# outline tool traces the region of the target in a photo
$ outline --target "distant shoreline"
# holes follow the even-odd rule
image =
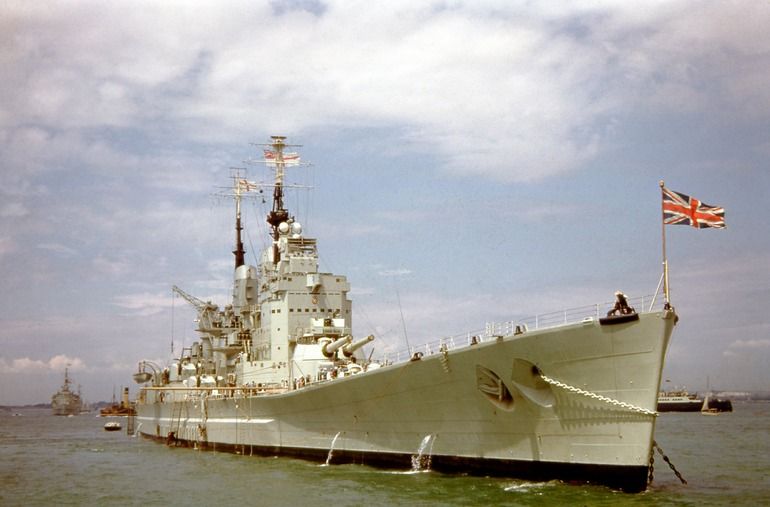
[[[25,409],[51,409],[51,403],[40,403],[36,404],[14,405],[0,405],[0,411],[8,410]],[[100,401],[101,402],[91,403],[87,404],[88,410],[97,410],[106,407],[112,406],[114,402]]]
[[[770,391],[750,392],[718,391],[714,391],[709,394],[717,398],[725,398],[734,401],[763,402],[770,401]],[[0,405],[0,411],[7,411],[21,409],[51,409],[51,403],[39,403],[37,404],[15,405]],[[111,402],[101,401],[89,405],[89,410],[95,410],[113,405]],[[694,395],[699,393],[690,393]]]

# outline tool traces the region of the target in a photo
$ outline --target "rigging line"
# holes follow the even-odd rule
[[[263,197],[258,205],[256,200],[252,201],[252,205],[251,208],[254,214],[254,220],[257,225],[258,232],[259,232],[258,236],[261,244],[261,250],[264,250],[267,246],[265,237],[266,238],[267,233],[264,220],[260,220],[260,216],[266,216],[267,214],[266,205]],[[256,256],[256,251],[254,251],[254,255]],[[253,245],[251,245],[252,249],[253,251]]]
[[[398,286],[395,287],[397,299],[403,329],[404,339],[407,345],[407,349],[411,352],[411,348],[409,344],[407,333],[406,325],[403,313]]]
[[[378,334],[376,326],[366,310],[366,306],[360,298],[356,300],[355,304],[358,309],[356,314],[361,314],[369,330],[369,334],[374,334],[384,338],[387,333],[393,332],[393,327],[386,332]],[[319,255],[318,259],[319,265],[322,269],[332,273],[336,273],[338,272],[327,258]],[[349,270],[344,270],[341,272],[349,272]]]
[[[366,310],[366,305],[362,303],[360,298],[355,301],[358,314],[362,315],[363,319],[368,327],[369,331],[369,334],[373,334],[381,336],[385,335],[377,333],[377,328]],[[318,257],[319,268],[332,273],[338,272],[326,258],[320,255]]]
[[[250,235],[248,229],[244,228],[245,234],[246,234],[250,249],[251,249],[251,255],[254,261],[255,266],[257,263],[258,265],[258,261],[255,249]]]
[[[306,217],[308,229],[309,230],[311,215],[312,217],[312,209],[311,211],[313,193],[315,193],[311,190],[315,188],[314,182],[315,184],[314,172],[311,167],[309,167],[305,174],[308,190],[306,193],[305,197]]]
[[[174,331],[175,309],[175,294],[173,290],[171,296],[172,296],[171,315],[171,356],[173,359],[174,349]]]
[[[362,315],[368,326],[369,330],[369,334],[377,334],[376,327],[369,317],[368,312],[366,312],[365,307],[360,301],[355,302],[358,309],[357,312]]]
[[[294,193],[293,191],[294,197],[294,208],[296,215],[297,216],[301,216],[301,211],[300,197],[300,193],[299,191],[295,191]]]
[[[361,303],[361,299],[358,299],[355,304],[358,309],[357,312],[363,315],[363,317],[369,327],[370,333],[367,334],[376,334],[376,327],[365,310],[365,305]],[[331,273],[336,273],[338,272],[326,258],[320,255],[319,254],[318,259],[319,267],[322,269]],[[346,269],[341,272],[348,272]]]

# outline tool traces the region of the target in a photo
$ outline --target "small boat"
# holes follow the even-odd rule
[[[110,421],[112,422],[107,422],[104,426],[104,430],[107,431],[118,431],[122,429],[120,422],[114,421]]]
[[[701,414],[706,415],[717,415],[724,412],[732,412],[732,402],[728,399],[724,399],[712,398],[708,395],[704,398],[704,402],[701,410]]]

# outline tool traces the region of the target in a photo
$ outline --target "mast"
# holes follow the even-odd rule
[[[286,165],[297,165],[299,162],[299,157],[297,153],[284,153],[284,148],[288,146],[300,146],[298,145],[287,145],[285,142],[286,136],[271,136],[271,142],[268,146],[273,148],[264,152],[267,165],[275,166],[275,180],[273,194],[272,210],[268,213],[266,221],[271,226],[273,242],[273,261],[276,265],[280,260],[280,253],[278,248],[279,230],[280,223],[286,222],[289,218],[289,214],[288,210],[284,208],[283,198],[284,194],[284,177]]]
[[[235,249],[233,253],[235,257],[235,269],[245,264],[245,251],[241,236],[242,227],[241,222],[241,186],[240,182],[236,177],[235,184],[236,219],[236,234]]]

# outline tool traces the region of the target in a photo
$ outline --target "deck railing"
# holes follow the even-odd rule
[[[403,362],[414,358],[416,353],[425,356],[470,345],[474,343],[480,343],[517,333],[545,329],[592,320],[597,320],[613,308],[615,301],[571,308],[503,322],[491,322],[486,324],[484,328],[456,335],[445,337],[393,353],[386,353],[381,356],[381,363],[386,364],[391,364]],[[633,307],[638,313],[647,313],[663,309],[664,303],[662,299],[650,295],[628,299],[629,306]]]

